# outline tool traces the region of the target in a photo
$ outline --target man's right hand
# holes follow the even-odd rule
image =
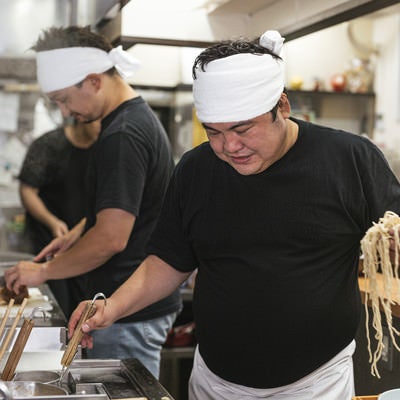
[[[71,248],[78,240],[81,236],[85,225],[85,218],[84,218],[64,235],[54,239],[46,246],[34,257],[34,261],[39,262],[43,260],[48,260],[56,256],[56,255],[64,252]]]
[[[84,333],[81,343],[82,347],[93,348],[93,339],[89,334],[90,330],[102,329],[111,326],[117,318],[112,316],[117,316],[117,310],[113,301],[110,297],[105,300],[101,299],[95,301],[96,313],[82,324],[82,330]],[[71,315],[68,325],[68,338],[70,339],[73,335],[76,327],[83,313],[85,312],[87,301],[82,301],[77,307]]]
[[[70,239],[68,234],[61,237],[58,237],[54,239],[37,254],[34,258],[34,262],[39,262],[43,260],[48,260],[61,253],[66,251],[72,246],[74,242]]]

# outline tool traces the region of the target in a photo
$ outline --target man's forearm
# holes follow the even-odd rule
[[[164,298],[173,292],[183,282],[188,278],[191,272],[187,273],[180,272],[156,256],[150,255],[144,261],[125,283],[118,288],[111,297],[116,310],[113,319],[116,320],[132,314]]]
[[[47,279],[60,279],[80,275],[88,272],[104,264],[109,259],[116,254],[124,250],[127,244],[135,222],[135,216],[125,211],[118,209],[106,209],[99,212],[96,217],[96,224],[91,228],[77,241],[73,247],[46,263],[43,267]],[[83,221],[81,221],[78,226],[83,227]]]
[[[114,248],[109,246],[110,242],[106,237],[96,234],[96,228],[94,227],[81,237],[72,248],[58,255],[49,261],[42,264],[43,273],[47,280],[54,279],[62,279],[77,276],[88,272],[102,265],[116,253]]]
[[[20,186],[20,193],[21,201],[25,209],[38,221],[45,225],[50,229],[52,228],[52,224],[59,219],[55,215],[50,212],[42,200],[39,196],[38,189],[25,184]]]

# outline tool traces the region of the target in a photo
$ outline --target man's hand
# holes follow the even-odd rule
[[[68,234],[61,237],[58,237],[54,239],[37,254],[34,258],[34,262],[39,262],[42,260],[48,260],[55,256],[64,252],[70,248],[73,244],[69,239]]]
[[[54,239],[37,254],[34,259],[35,262],[39,262],[43,259],[48,260],[52,258],[58,254],[60,254],[68,250],[75,245],[75,244],[80,238],[84,228],[86,220],[86,218],[82,218],[80,222],[75,225],[72,229],[62,236],[57,237]]]
[[[82,347],[93,348],[93,339],[88,333],[92,330],[105,328],[112,325],[113,322],[118,319],[117,312],[113,299],[107,298],[106,302],[103,300],[95,300],[96,313],[82,324],[82,330],[84,333],[81,343]],[[82,301],[77,307],[71,315],[68,325],[68,338],[70,339],[73,335],[76,327],[81,317],[85,310],[88,301]]]
[[[398,256],[397,263],[400,263],[400,249],[398,246],[396,250],[396,244],[397,243],[399,242],[395,240],[395,236],[396,234],[399,235],[399,232],[395,232],[392,228],[389,232],[390,236],[391,236],[389,240],[389,252],[392,265],[396,265],[396,251],[397,251]]]
[[[57,218],[56,218],[50,227],[53,237],[57,238],[60,237],[61,237],[69,232],[69,230],[67,224],[63,221]]]
[[[47,263],[41,264],[29,261],[20,261],[15,265],[4,272],[4,276],[7,288],[13,291],[18,294],[21,286],[25,286],[29,287],[38,286],[46,281],[46,271]]]

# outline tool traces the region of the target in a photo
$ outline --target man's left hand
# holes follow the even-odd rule
[[[41,284],[45,282],[45,271],[44,264],[35,263],[30,261],[20,261],[15,265],[5,271],[4,276],[7,288],[13,291],[17,294],[19,294],[19,290],[21,286],[33,287]]]

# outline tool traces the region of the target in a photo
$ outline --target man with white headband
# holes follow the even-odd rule
[[[299,400],[350,400],[354,393],[352,357],[361,308],[357,277],[360,241],[367,229],[387,210],[400,211],[400,186],[381,153],[369,140],[357,135],[310,123],[290,117],[290,103],[284,89],[283,62],[279,55],[284,40],[277,31],[268,31],[257,41],[236,40],[219,43],[203,51],[195,60],[193,92],[197,114],[207,133],[209,141],[184,154],[174,171],[158,222],[148,247],[149,255],[136,271],[108,300],[107,307],[99,303],[99,311],[82,327],[85,332],[106,327],[118,318],[132,313],[170,293],[197,268],[193,307],[198,345],[196,349],[189,389],[190,400],[294,399]],[[84,308],[83,302],[72,315],[69,328],[73,330]]]
[[[37,53],[37,78],[43,92],[59,106],[64,117],[73,117],[83,123],[101,119],[101,132],[93,148],[92,156],[86,172],[87,186],[86,225],[78,225],[62,238],[55,239],[35,257],[35,262],[22,261],[5,272],[7,286],[17,291],[20,285],[36,286],[46,281],[74,277],[76,295],[80,295],[78,302],[102,292],[108,297],[125,281],[145,258],[147,242],[156,222],[174,164],[169,141],[164,128],[149,106],[124,79],[136,70],[139,63],[120,48],[115,48],[102,36],[92,32],[88,28],[70,27],[66,28],[51,28],[43,33],[33,48]],[[159,373],[160,355],[162,346],[182,305],[179,293],[177,289],[158,302],[132,315],[126,315],[106,330],[95,332],[93,348],[87,350],[87,358],[137,358],[157,377]],[[50,256],[56,256],[49,260],[38,264]]]

